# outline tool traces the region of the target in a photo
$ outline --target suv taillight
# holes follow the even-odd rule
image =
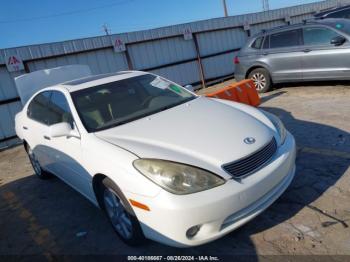
[[[238,56],[235,56],[234,60],[234,64],[239,64],[240,62]]]

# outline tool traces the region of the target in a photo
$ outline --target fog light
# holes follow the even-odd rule
[[[195,225],[197,226],[194,226],[188,229],[186,233],[187,238],[191,239],[192,238],[198,233],[200,229],[200,225]]]

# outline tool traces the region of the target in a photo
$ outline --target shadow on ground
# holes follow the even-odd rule
[[[303,86],[308,87],[315,87],[315,89],[319,86],[349,86],[350,82],[350,81],[346,80],[338,80],[330,81],[326,80],[328,81],[315,81],[299,82],[281,83],[276,84],[274,85],[274,89],[277,89],[285,87],[299,87]]]
[[[138,248],[131,248],[122,243],[114,233],[103,213],[86,200],[72,189],[56,178],[44,181],[38,179],[33,175],[6,184],[0,185],[0,254],[66,254],[73,255],[93,254],[156,255],[249,255],[250,260],[257,260],[257,248],[251,239],[252,235],[268,230],[274,230],[273,227],[289,219],[299,212],[304,207],[312,207],[311,203],[315,201],[341,177],[350,165],[350,159],[302,151],[298,152],[296,177],[289,188],[282,197],[262,214],[241,228],[218,240],[202,246],[186,249],[176,249],[152,242]],[[290,113],[278,108],[262,108],[279,116],[294,135],[299,147],[307,147],[331,149],[338,148],[342,149],[349,148],[350,134],[334,127],[295,119]],[[335,219],[329,218],[331,223],[342,223]],[[343,145],[340,141],[347,141]]]
[[[273,93],[272,94],[266,95],[262,97],[260,97],[260,100],[261,104],[266,102],[270,100],[278,97],[288,92],[285,91],[277,91]]]

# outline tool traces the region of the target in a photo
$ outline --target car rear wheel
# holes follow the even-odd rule
[[[120,190],[110,178],[105,178],[102,182],[103,185],[102,190],[103,207],[108,218],[114,229],[123,242],[129,245],[134,246],[141,244],[145,240],[140,224],[129,203],[123,195]]]
[[[248,77],[249,79],[253,80],[255,86],[257,91],[260,93],[264,93],[270,90],[272,85],[271,80],[270,74],[269,73],[266,69],[262,68],[259,68],[255,69],[251,72],[250,73]]]
[[[42,169],[42,168],[35,154],[31,148],[27,145],[26,144],[25,148],[31,164],[37,177],[38,177],[41,179],[46,179],[51,177],[51,175]]]

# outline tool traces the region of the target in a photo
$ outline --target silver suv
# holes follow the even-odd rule
[[[240,51],[234,61],[235,65],[235,77],[238,81],[248,78],[253,80],[258,91],[262,93],[268,91],[274,83],[303,81],[336,80],[350,80],[350,20],[346,19],[324,19],[308,21],[301,24],[291,25],[281,27],[262,32],[249,39],[247,43]]]

